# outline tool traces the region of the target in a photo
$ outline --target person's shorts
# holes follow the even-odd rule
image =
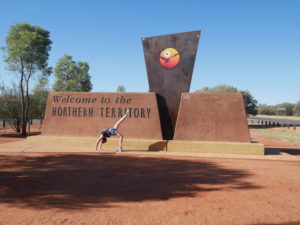
[[[109,129],[106,129],[101,131],[101,135],[105,136],[103,137],[108,137],[109,139],[110,135]]]
[[[117,129],[113,128],[107,128],[109,129],[102,130],[101,133],[104,137],[108,137],[109,138],[111,136],[115,136],[117,133]]]

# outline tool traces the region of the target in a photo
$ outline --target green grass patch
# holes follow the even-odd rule
[[[288,130],[267,129],[250,129],[250,131],[251,135],[260,136],[262,136],[273,139],[280,140],[295,144],[300,145],[300,135],[295,132],[292,130],[288,131]]]

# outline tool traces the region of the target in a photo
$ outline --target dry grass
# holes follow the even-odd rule
[[[259,128],[257,129],[250,129],[251,136],[261,136],[272,139],[279,140],[287,142],[294,144],[300,145],[300,132],[297,130],[290,129],[272,128],[265,129],[263,128]]]

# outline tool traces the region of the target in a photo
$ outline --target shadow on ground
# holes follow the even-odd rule
[[[278,155],[282,153],[287,153],[291,155],[298,156],[300,156],[300,149],[294,148],[265,148],[265,154],[268,155]]]
[[[29,136],[22,136],[21,134],[17,133],[9,133],[5,134],[0,134],[0,137],[11,138],[25,138]],[[39,135],[42,133],[40,132],[30,132],[30,136],[34,136]]]
[[[214,163],[203,160],[184,159],[164,157],[149,157],[120,155],[92,154],[32,154],[0,155],[0,203],[7,203],[22,207],[29,207],[41,209],[46,208],[81,209],[96,207],[111,207],[114,202],[139,202],[149,200],[164,200],[181,197],[191,197],[202,192],[215,191],[226,188],[235,189],[255,189],[260,187],[244,180],[252,175],[246,171],[226,168]]]
[[[298,222],[293,222],[279,223],[273,224],[275,223],[268,223],[254,224],[252,225],[299,225],[300,223],[300,221],[296,221]]]

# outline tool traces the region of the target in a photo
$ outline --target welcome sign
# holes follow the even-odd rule
[[[49,94],[44,123],[42,130],[42,135],[63,136],[82,136],[94,137],[98,136],[101,130],[112,127],[123,116],[128,109],[129,115],[122,123],[119,128],[119,132],[123,134],[128,138],[162,139],[162,134],[156,97],[156,93],[104,93],[68,92],[53,92]]]

